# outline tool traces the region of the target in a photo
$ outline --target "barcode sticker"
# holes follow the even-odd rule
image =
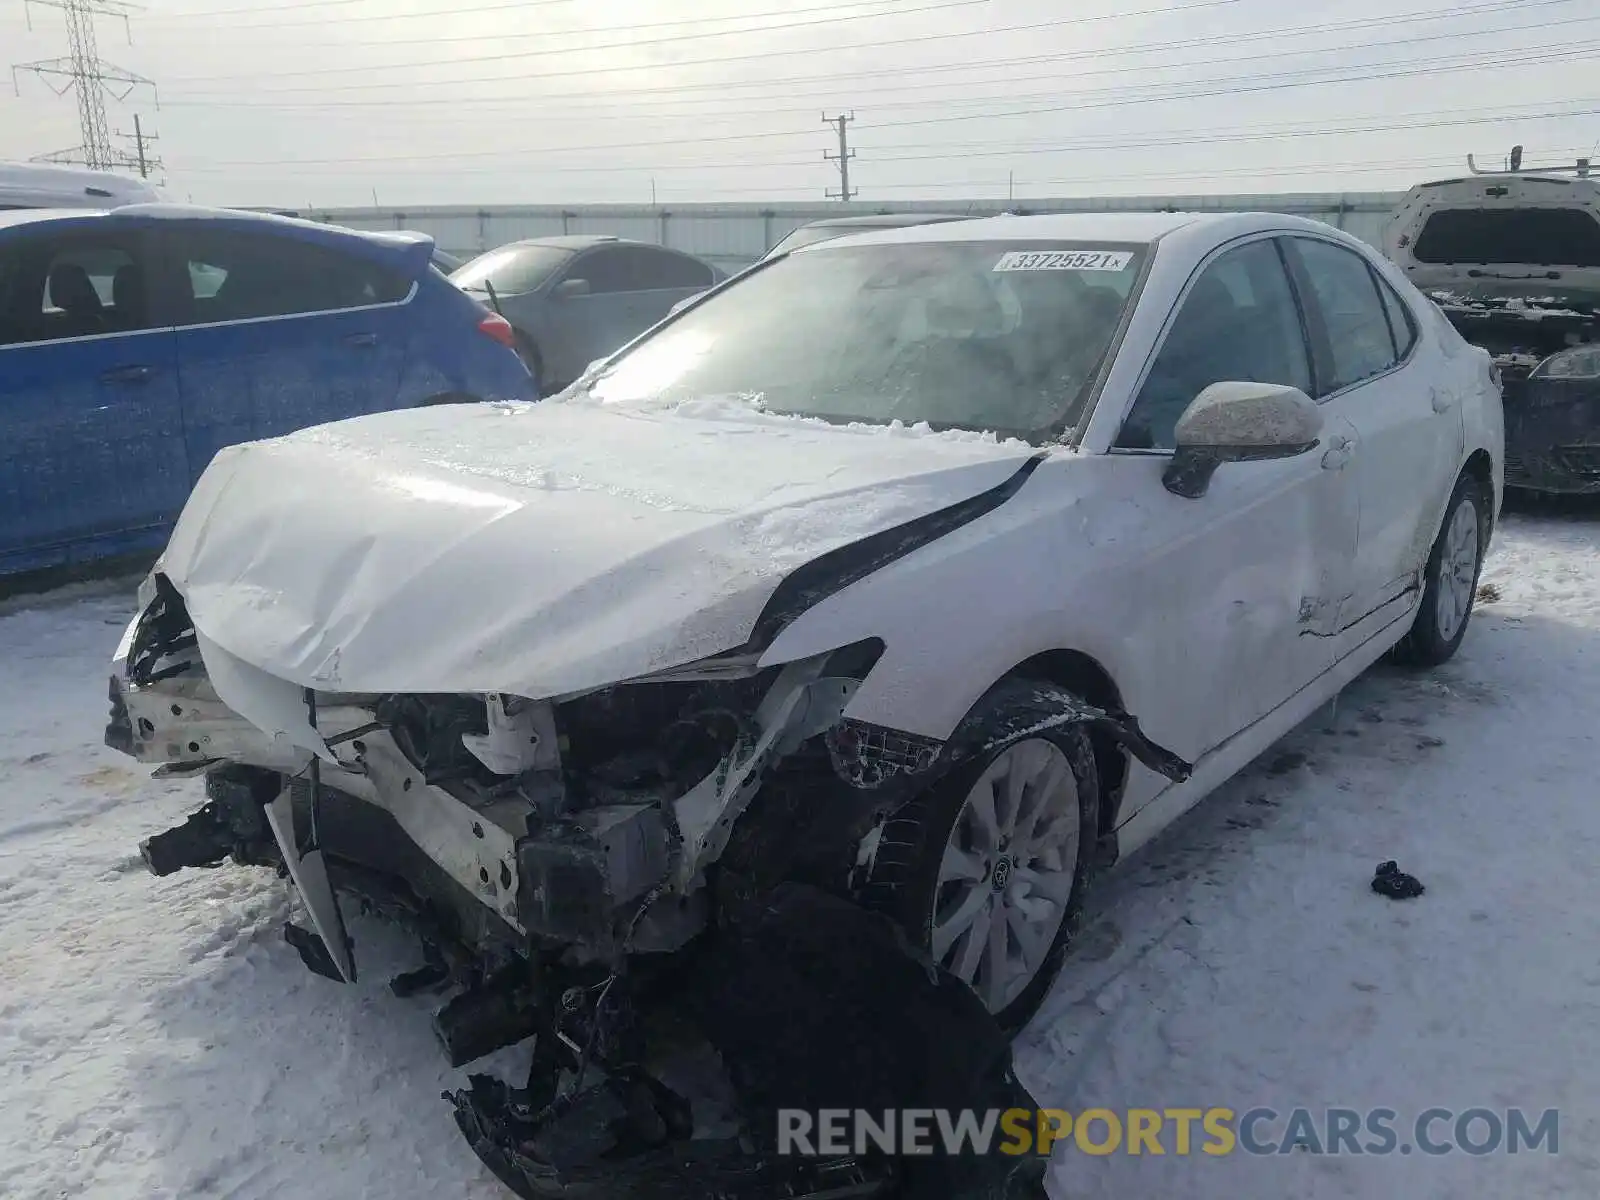
[[[996,272],[1053,270],[1097,271],[1121,271],[1127,269],[1132,259],[1132,253],[1127,251],[1015,251],[1004,253],[992,269]]]

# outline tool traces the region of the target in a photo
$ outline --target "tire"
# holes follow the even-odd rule
[[[1393,652],[1394,661],[1413,667],[1435,667],[1449,660],[1458,650],[1469,624],[1492,521],[1492,504],[1483,483],[1471,474],[1462,474],[1451,497],[1439,533],[1425,566],[1422,598],[1412,626]]]
[[[537,348],[531,339],[519,330],[515,334],[515,350],[532,376],[534,395],[540,399],[545,396],[542,360]]]
[[[890,816],[885,823],[861,893],[863,902],[901,922],[915,944],[973,988],[1008,1033],[1020,1030],[1038,1009],[1055,979],[1075,929],[1096,848],[1100,794],[1094,755],[1086,730],[1080,725],[1039,728],[1062,711],[1054,699],[1067,695],[1052,684],[1009,680],[992,690],[963,725],[985,747]],[[996,919],[1006,920],[1003,938],[1010,975],[997,986],[989,947],[973,962],[980,925],[991,932]],[[936,935],[936,916],[941,909],[948,915],[975,905],[983,905],[952,943],[949,929]],[[1024,792],[1021,806],[1008,802],[1003,781],[1014,773],[1047,784],[1049,793]],[[1015,838],[1018,814],[1040,816],[1039,802],[1049,807],[1049,820],[1026,845]],[[999,836],[990,833],[972,799],[997,781],[1003,785],[990,795]],[[1033,889],[1047,877],[1040,872],[1049,871],[1055,895],[1043,908]],[[955,881],[944,871],[947,847],[957,851],[950,861],[967,878]],[[1061,879],[1070,857],[1071,880]],[[1029,950],[1018,933],[1030,931]]]

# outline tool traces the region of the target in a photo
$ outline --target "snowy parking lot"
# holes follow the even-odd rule
[[[1066,1108],[1394,1109],[1405,1121],[1429,1108],[1560,1109],[1560,1153],[1337,1155],[1088,1155],[1063,1142],[1051,1189],[1058,1197],[1534,1197],[1600,1195],[1600,1082],[1586,1066],[1599,1052],[1600,807],[1595,784],[1595,697],[1600,688],[1600,512],[1589,506],[1507,516],[1484,574],[1486,597],[1459,657],[1433,675],[1380,667],[1146,849],[1100,889],[1076,954],[1020,1045],[1020,1071],[1041,1103]],[[108,659],[132,607],[131,584],[10,602],[0,614],[0,654],[8,668],[0,721],[0,1195],[23,1197],[504,1198],[456,1130],[439,1093],[466,1073],[448,1070],[429,1027],[430,1002],[390,997],[387,978],[418,964],[406,937],[370,921],[357,922],[364,977],[349,988],[310,975],[282,939],[289,885],[237,867],[155,880],[143,871],[135,846],[197,806],[200,782],[154,781],[102,745]],[[1375,865],[1389,858],[1424,881],[1425,896],[1396,904],[1368,889]]]

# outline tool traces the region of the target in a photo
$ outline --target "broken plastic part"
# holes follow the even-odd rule
[[[989,735],[975,745],[971,739],[952,739],[961,746],[956,755],[964,758],[972,753],[992,750],[1023,737],[1072,724],[1084,724],[1105,733],[1147,767],[1175,782],[1187,781],[1194,766],[1177,754],[1151,741],[1141,728],[1137,718],[1127,712],[1096,707],[1053,685],[1040,684],[1040,702],[1058,709],[1056,715],[1024,727],[1007,726],[978,731]]]

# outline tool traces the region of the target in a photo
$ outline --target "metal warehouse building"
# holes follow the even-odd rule
[[[397,211],[369,207],[309,210],[295,215],[360,229],[408,229],[432,234],[440,248],[463,258],[523,238],[582,233],[611,234],[681,249],[732,271],[750,264],[795,227],[825,217],[918,210],[989,215],[1007,211],[1023,214],[1084,211],[1261,211],[1295,214],[1325,221],[1376,245],[1387,218],[1401,199],[1400,193],[1308,193],[1304,194],[1032,199],[1008,204],[992,200],[910,202],[894,206],[820,201],[812,204],[762,205],[687,204],[657,207],[624,205],[420,207]]]

